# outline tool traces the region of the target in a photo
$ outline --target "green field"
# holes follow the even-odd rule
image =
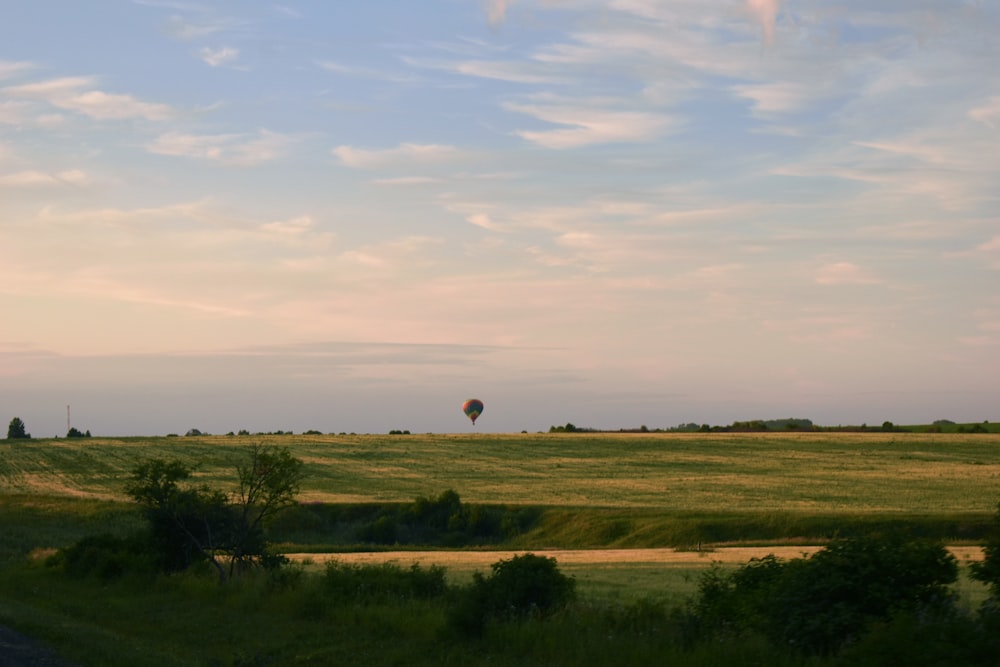
[[[901,527],[920,535],[967,545],[978,544],[994,516],[1000,496],[1000,434],[871,433],[514,434],[510,435],[327,435],[225,436],[0,441],[0,620],[67,648],[85,664],[280,664],[301,649],[303,657],[287,664],[347,664],[355,651],[370,651],[371,664],[415,664],[413,651],[449,650],[451,658],[420,664],[474,664],[483,650],[489,664],[579,664],[584,655],[594,664],[624,664],[608,643],[594,635],[591,644],[574,644],[573,634],[590,631],[573,623],[628,622],[647,598],[675,604],[695,590],[698,574],[712,563],[714,550],[735,545],[809,545],[839,535]],[[353,551],[365,547],[316,528],[317,516],[338,507],[403,504],[450,489],[459,493],[463,503],[531,509],[537,518],[527,530],[491,547],[514,550],[678,547],[692,550],[691,562],[616,561],[600,556],[566,564],[588,602],[578,616],[514,641],[541,642],[560,636],[566,645],[514,649],[445,643],[439,636],[444,611],[437,604],[369,607],[352,612],[317,602],[306,592],[271,593],[260,582],[220,592],[213,583],[184,577],[150,587],[137,581],[110,588],[98,582],[59,580],[35,557],[99,532],[128,533],[141,523],[122,493],[130,472],[151,458],[179,459],[196,466],[196,481],[232,489],[235,467],[251,443],[285,446],[307,465],[300,506],[276,523],[274,537],[285,552]],[[459,550],[443,556],[452,580],[467,581],[474,568]],[[966,606],[976,607],[986,590],[964,573],[957,588]],[[224,623],[220,632],[201,632],[208,616],[232,614],[235,608],[245,621]],[[337,631],[337,642],[312,635],[332,624],[353,624],[354,633]],[[397,652],[381,647],[386,631],[407,635]],[[561,657],[522,662],[519,651]],[[191,635],[204,645],[201,651],[177,638]],[[249,655],[234,653],[231,641],[251,647]],[[698,664],[716,664],[717,652]],[[268,650],[283,658],[267,663]],[[655,643],[656,659],[668,650]],[[425,616],[421,623],[412,622],[414,612]],[[648,664],[638,655],[630,664]],[[774,660],[765,649],[760,660]]]
[[[897,514],[991,512],[1000,496],[1000,434],[812,433],[790,434],[725,434],[576,434],[340,436],[236,436],[4,441],[0,446],[0,494],[121,500],[124,481],[136,465],[153,457],[176,458],[197,466],[199,479],[215,484],[230,484],[240,449],[252,441],[283,445],[306,463],[307,477],[301,497],[302,501],[343,502],[402,501],[452,488],[470,503],[525,504],[570,508],[632,508],[670,512],[701,511],[710,513],[759,511]]]
[[[0,446],[0,507],[5,508],[9,550],[15,534],[25,548],[31,540],[29,527],[41,532],[37,547],[59,547],[71,542],[93,523],[129,524],[129,510],[122,491],[133,468],[150,458],[177,458],[196,467],[196,481],[231,489],[235,467],[247,445],[256,442],[284,446],[307,464],[300,500],[305,504],[402,503],[454,489],[465,503],[537,507],[542,514],[533,529],[510,544],[519,547],[693,547],[700,542],[813,540],[858,526],[868,527],[903,522],[926,527],[925,534],[958,541],[975,540],[1000,500],[1000,434],[818,433],[760,434],[577,434],[330,436],[279,435],[4,441]],[[288,529],[276,538],[305,548],[337,541]],[[59,516],[74,519],[61,526]]]

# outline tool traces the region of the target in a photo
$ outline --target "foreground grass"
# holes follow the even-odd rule
[[[647,568],[644,577],[645,595],[611,600],[592,583],[581,587],[579,600],[552,618],[490,623],[482,636],[471,637],[456,631],[447,621],[457,590],[429,599],[384,596],[368,599],[323,587],[321,574],[294,570],[279,579],[260,576],[218,585],[210,573],[118,580],[74,579],[42,566],[38,560],[0,569],[0,621],[48,643],[76,665],[110,667],[243,667],[263,665],[385,665],[618,666],[659,664],[720,667],[753,664],[826,667],[886,663],[833,657],[804,657],[750,635],[692,642],[671,610],[682,605],[684,597],[657,595],[677,572]],[[603,571],[595,574],[604,584],[637,588],[637,583]],[[586,569],[566,569],[579,577]]]

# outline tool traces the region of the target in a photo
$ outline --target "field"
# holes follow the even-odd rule
[[[794,558],[813,551],[826,537],[871,529],[908,527],[916,534],[947,540],[961,564],[982,557],[976,545],[995,514],[1000,495],[1000,434],[826,433],[569,434],[487,435],[306,435],[64,439],[0,441],[0,620],[70,646],[82,632],[98,634],[95,651],[119,645],[118,636],[133,636],[137,651],[166,657],[179,648],[145,635],[125,598],[106,601],[121,616],[112,627],[86,609],[92,589],[77,583],[57,591],[33,558],[100,531],[127,532],[139,523],[122,490],[134,467],[152,458],[179,459],[196,466],[198,482],[232,489],[235,466],[249,443],[285,446],[307,465],[301,496],[304,507],[405,503],[453,489],[465,503],[535,508],[539,519],[529,530],[498,545],[463,550],[355,552],[365,548],[287,526],[280,547],[309,570],[320,571],[325,560],[439,564],[447,567],[451,581],[468,581],[473,571],[486,571],[495,560],[526,550],[556,556],[563,570],[577,579],[582,594],[594,602],[632,604],[650,598],[676,603],[695,590],[698,574],[714,562],[740,563],[768,552]],[[253,607],[264,625],[274,623],[255,602],[259,593],[229,593],[230,603],[198,588],[204,606],[234,604]],[[972,608],[985,597],[985,589],[964,574],[956,590]],[[184,605],[179,592],[153,591],[159,604]],[[236,658],[218,658],[210,664],[244,664]],[[428,612],[440,624],[440,609]],[[143,664],[173,664],[151,658]]]
[[[308,475],[300,499],[330,503],[404,501],[454,488],[466,502],[573,508],[623,508],[664,512],[798,512],[814,514],[873,514],[886,515],[990,513],[1000,498],[1000,434],[803,433],[795,434],[723,434],[576,434],[339,436],[237,436],[4,441],[0,462],[0,494],[121,501],[123,485],[134,466],[151,458],[176,458],[196,465],[199,479],[212,484],[230,485],[241,448],[252,442],[281,444],[306,463]]]

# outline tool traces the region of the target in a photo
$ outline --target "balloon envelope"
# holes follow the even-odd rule
[[[475,424],[475,422],[482,412],[484,407],[482,401],[478,399],[468,399],[463,403],[462,408],[465,415]]]

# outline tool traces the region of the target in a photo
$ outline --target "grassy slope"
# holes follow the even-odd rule
[[[812,513],[938,513],[991,511],[1000,488],[1000,434],[795,433],[791,434],[597,434],[475,435],[210,437],[4,441],[0,446],[0,495],[22,493],[87,498],[120,498],[125,479],[138,463],[153,457],[178,458],[197,466],[199,479],[212,484],[232,484],[234,467],[246,443],[260,441],[286,446],[307,464],[308,476],[301,499],[330,502],[403,501],[453,488],[468,502],[576,507],[631,508],[698,512],[797,511]]]
[[[198,480],[216,486],[231,486],[244,446],[258,440],[286,446],[308,466],[301,499],[307,502],[408,502],[418,496],[433,496],[448,488],[458,491],[465,503],[526,504],[547,508],[540,523],[512,546],[598,547],[693,546],[700,542],[813,539],[901,521],[922,526],[926,533],[957,540],[975,539],[994,510],[1000,494],[1000,434],[794,433],[790,434],[579,434],[211,437],[4,441],[0,446],[0,505],[6,538],[0,542],[0,552],[69,544],[99,525],[115,531],[135,524],[121,504],[123,485],[136,464],[153,457],[178,458],[197,466]],[[324,543],[323,535],[298,535],[291,541]]]

